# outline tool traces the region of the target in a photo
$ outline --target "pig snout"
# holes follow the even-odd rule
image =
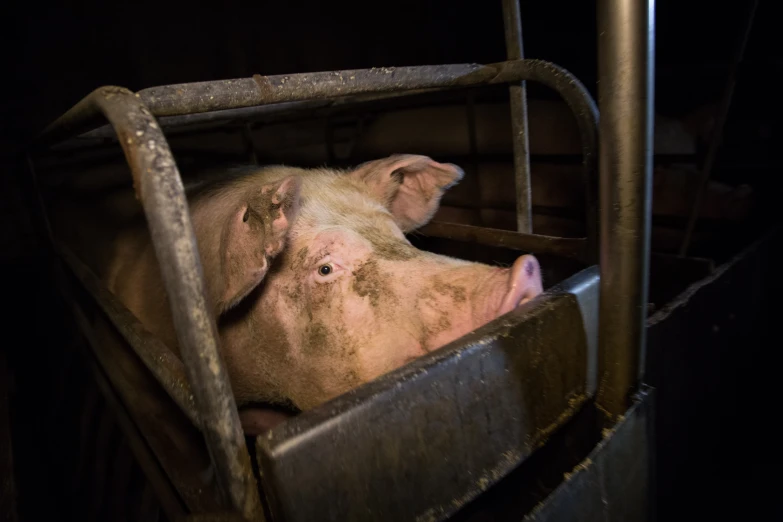
[[[477,264],[458,268],[445,278],[441,275],[437,279],[443,278],[453,282],[455,287],[463,286],[466,291],[463,295],[469,295],[470,299],[431,300],[432,292],[425,292],[425,306],[417,306],[417,312],[423,320],[426,335],[422,347],[425,352],[436,349],[508,313],[542,293],[542,279],[540,267],[536,258],[531,255],[525,255],[518,258],[510,269]]]
[[[517,259],[509,272],[508,276],[507,291],[502,301],[497,313],[498,316],[504,315],[519,306],[529,301],[538,295],[543,291],[540,267],[536,258],[530,255],[523,255]]]

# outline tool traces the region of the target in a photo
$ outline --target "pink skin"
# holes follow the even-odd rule
[[[459,167],[416,155],[397,155],[363,164],[348,172],[272,167],[261,169],[188,200],[203,264],[208,297],[218,320],[222,353],[247,434],[260,433],[286,417],[278,411],[257,405],[283,403],[305,411],[447,344],[532,299],[542,291],[540,266],[533,256],[521,256],[509,270],[419,251],[404,236],[427,223],[437,210],[443,193],[463,177]],[[109,285],[152,332],[174,347],[176,340],[152,250],[129,245],[118,258],[119,266],[112,270]]]
[[[413,257],[403,259],[384,259],[376,253],[371,242],[350,229],[339,227],[318,232],[306,239],[302,237],[289,246],[290,252],[297,252],[306,244],[308,255],[297,264],[283,260],[281,270],[270,272],[265,282],[265,290],[251,313],[262,320],[243,324],[228,332],[225,346],[240,347],[250,338],[247,325],[252,324],[252,330],[279,331],[272,337],[290,340],[282,355],[287,364],[277,369],[274,385],[283,388],[286,396],[302,409],[308,409],[388,372],[448,343],[527,302],[542,291],[540,269],[534,256],[522,256],[508,269],[467,262],[416,250],[399,234],[399,246]],[[235,382],[258,382],[253,369],[268,362],[248,363],[247,357],[226,357]],[[245,425],[246,432],[254,431],[250,415]],[[272,339],[256,339],[268,346]],[[231,365],[235,361],[242,361],[241,367]],[[242,395],[241,385],[234,390]]]

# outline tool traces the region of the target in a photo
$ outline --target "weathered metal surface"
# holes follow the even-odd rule
[[[699,215],[702,202],[706,192],[713,168],[722,139],[723,131],[731,104],[738,70],[743,60],[758,5],[758,0],[753,0],[746,17],[742,33],[739,40],[735,54],[731,63],[724,91],[721,99],[715,124],[710,138],[709,147],[702,168],[699,186],[694,196],[690,215],[686,227],[685,232],[679,252],[681,256],[687,255],[694,229]]]
[[[600,0],[598,4],[598,24],[599,104],[602,114],[600,125],[600,185],[601,219],[600,248],[601,286],[599,376],[598,404],[611,416],[621,415],[629,406],[629,400],[639,381],[640,364],[644,359],[644,323],[647,307],[651,223],[654,50],[654,3],[650,1]]]
[[[779,481],[766,479],[770,470],[779,470],[783,462],[780,451],[779,418],[780,365],[776,362],[780,344],[780,300],[783,293],[783,283],[780,277],[779,246],[783,240],[783,227],[778,226],[717,268],[711,275],[691,285],[647,320],[648,341],[645,382],[656,388],[656,495],[659,520],[783,520],[783,505],[779,501]]]
[[[261,508],[230,384],[219,353],[217,332],[215,321],[206,304],[201,264],[181,179],[165,138],[150,111],[142,102],[139,96],[119,87],[103,87],[96,90],[50,127],[55,136],[62,131],[67,133],[102,114],[114,127],[131,169],[137,194],[142,203],[171,307],[179,346],[196,405],[200,413],[202,429],[215,467],[218,484],[234,508],[249,516],[259,516]]]
[[[516,191],[517,232],[532,234],[532,212],[529,145],[528,134],[528,124],[526,90],[525,82],[523,81],[516,85],[509,86],[509,98],[513,139],[514,168]],[[521,17],[519,0],[502,0],[507,59],[512,60],[519,60],[524,59]]]
[[[590,455],[567,475],[563,483],[547,498],[522,520],[533,522],[639,522],[651,520],[651,501],[647,487],[651,482],[651,457],[649,449],[652,445],[651,427],[653,423],[654,399],[654,390],[644,389],[633,398],[634,402],[630,408],[611,430],[606,430],[604,438]]]
[[[258,440],[257,454],[272,515],[287,520],[440,520],[450,515],[520,463],[545,442],[551,433],[578,410],[587,397],[590,348],[586,333],[598,327],[562,328],[558,325],[595,321],[594,312],[583,311],[575,293],[597,293],[597,272],[581,274],[504,317],[431,354],[280,425]],[[589,306],[589,297],[581,303]]]
[[[527,234],[505,230],[442,222],[431,222],[416,231],[423,235],[473,242],[484,245],[511,248],[532,253],[541,253],[554,254],[582,261],[587,261],[588,257],[586,240],[582,238],[571,238],[553,237],[534,234]]]
[[[342,97],[337,98],[278,103],[274,104],[187,114],[175,116],[165,116],[157,119],[161,127],[169,134],[178,130],[197,127],[202,128],[224,127],[234,124],[243,124],[249,121],[258,121],[262,122],[296,117],[321,116],[334,112],[334,110],[371,104],[375,107],[385,105],[377,102],[391,102],[399,98],[440,92],[439,88],[425,90],[409,90],[398,92]],[[111,126],[106,125],[84,133],[78,138],[85,140],[109,139],[114,137],[115,133]]]

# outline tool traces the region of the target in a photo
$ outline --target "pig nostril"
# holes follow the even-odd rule
[[[535,268],[532,262],[528,261],[526,262],[525,271],[526,273],[529,277],[533,275]]]

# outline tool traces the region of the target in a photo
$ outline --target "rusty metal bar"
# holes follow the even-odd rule
[[[706,192],[722,139],[723,131],[730,108],[737,79],[737,72],[743,60],[747,44],[753,24],[759,0],[754,0],[746,17],[743,30],[736,51],[729,69],[728,76],[721,101],[718,109],[717,120],[713,130],[705,160],[701,170],[699,185],[694,197],[691,211],[679,252],[680,256],[686,256],[689,248],[704,196]]]
[[[259,105],[369,94],[378,94],[405,91],[459,88],[533,81],[546,85],[559,93],[576,117],[582,143],[582,158],[586,196],[587,246],[591,262],[597,262],[597,215],[598,211],[597,184],[597,156],[598,112],[594,101],[580,81],[563,68],[543,60],[516,60],[487,65],[468,64],[367,69],[283,75],[172,85],[149,88],[137,93],[156,117],[165,117],[235,109]],[[81,102],[45,129],[40,139],[41,146],[84,132],[100,123],[100,113]]]
[[[305,101],[285,102],[268,105],[264,105],[180,115],[176,116],[167,116],[158,118],[158,122],[164,130],[187,128],[193,126],[209,126],[213,124],[223,125],[234,122],[245,122],[249,120],[258,120],[265,121],[291,115],[315,113],[347,107],[359,106],[363,104],[383,102],[389,102],[399,98],[425,94],[438,94],[443,89],[424,89],[397,92]],[[105,125],[78,136],[82,139],[97,139],[112,138],[116,135],[110,125]]]
[[[517,220],[517,232],[532,234],[532,204],[527,105],[525,81],[521,81],[518,85],[511,85],[509,89],[511,121],[513,137],[512,141],[513,147],[517,205],[516,204]],[[520,60],[524,58],[521,17],[519,0],[502,0],[504,28],[507,56],[509,60]]]
[[[186,372],[202,422],[202,429],[215,470],[218,484],[231,506],[248,518],[263,518],[258,492],[230,384],[219,352],[216,324],[206,305],[202,269],[181,178],[165,138],[152,114],[137,94],[122,87],[101,87],[81,101],[55,125],[55,129],[66,130],[103,116],[114,126],[132,172],[135,190],[143,206],[172,311],[176,333]]]
[[[600,203],[601,212],[600,257],[601,285],[600,304],[598,405],[612,418],[624,413],[631,404],[630,400],[638,385],[645,348],[644,324],[647,304],[651,223],[654,75],[654,0],[598,0],[598,51],[599,105],[602,112],[600,127]]]
[[[556,254],[564,257],[586,262],[588,258],[587,243],[584,238],[568,238],[547,236],[535,234],[526,234],[513,231],[434,221],[417,230],[421,235],[471,242],[489,246],[494,246],[514,249],[526,252]]]

